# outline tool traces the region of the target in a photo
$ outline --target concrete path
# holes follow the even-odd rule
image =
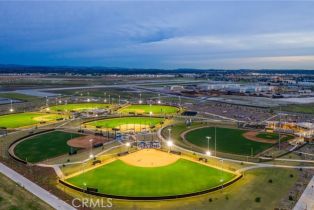
[[[314,210],[314,175],[311,180],[307,186],[307,188],[305,189],[297,203],[293,209],[294,210]]]
[[[56,209],[61,210],[75,210],[75,208],[55,196],[44,189],[40,187],[36,184],[27,179],[23,176],[8,167],[1,163],[0,164],[0,172],[30,192],[51,206]]]

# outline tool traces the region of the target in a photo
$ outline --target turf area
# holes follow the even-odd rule
[[[50,110],[55,111],[86,111],[96,109],[105,109],[109,107],[109,104],[91,103],[80,103],[76,104],[67,104],[52,106],[51,105]]]
[[[217,128],[216,134],[217,140],[216,146],[218,151],[222,152],[243,155],[251,155],[251,149],[253,149],[253,154],[259,153],[272,146],[272,144],[264,143],[253,141],[247,139],[242,135],[247,131],[237,129],[225,128]],[[214,150],[214,141],[215,131],[214,127],[205,127],[207,128],[202,128],[191,131],[187,133],[185,137],[187,141],[200,147],[207,149],[208,145],[208,142],[206,138],[208,136],[212,137],[209,143],[210,150]]]
[[[52,121],[63,117],[60,115],[55,114],[35,113],[29,112],[27,113],[23,113],[4,115],[0,116],[0,127],[12,128],[16,128],[20,127],[33,125],[43,121],[47,122],[48,121]]]
[[[57,131],[47,133],[38,135],[25,140],[15,146],[14,151],[15,155],[21,159],[33,163],[39,162],[44,160],[62,155],[69,152],[71,148],[67,144],[67,140],[81,136],[82,135]]]
[[[178,112],[179,110],[177,107],[160,105],[141,105],[137,104],[139,105],[130,105],[126,107],[124,107],[119,110],[117,110],[121,113],[131,113],[144,114],[148,114],[151,112],[154,114],[174,114]]]
[[[279,134],[275,133],[260,133],[256,135],[256,137],[270,140],[278,140],[279,138]],[[282,135],[281,137],[281,141],[285,141],[295,138],[291,135]]]
[[[147,125],[154,126],[164,121],[164,118],[146,117],[124,117],[120,118],[113,118],[95,121],[86,124],[97,127],[110,128],[119,128],[119,126],[124,125],[128,125],[132,126],[132,124],[141,125]]]
[[[313,110],[314,104],[312,103],[308,104],[293,104],[285,106],[283,106],[281,107],[283,111],[293,112],[304,113],[310,114],[314,114],[314,108]],[[279,108],[276,109],[279,110]]]
[[[108,194],[128,196],[160,196],[184,194],[203,190],[218,186],[223,182],[220,181],[226,182],[232,179],[236,175],[226,172],[183,159],[179,159],[178,161],[170,165],[159,167],[140,167],[128,165],[122,161],[118,160],[68,179],[67,181],[84,189],[84,183],[88,187],[97,188],[99,192]]]

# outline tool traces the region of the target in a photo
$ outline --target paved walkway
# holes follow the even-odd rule
[[[311,180],[307,186],[307,187],[304,191],[297,203],[293,209],[294,210],[314,210],[314,175]]]
[[[75,210],[75,208],[63,201],[58,198],[44,189],[40,187],[36,184],[27,179],[23,176],[1,163],[0,164],[0,172],[21,186],[51,206],[56,209],[61,210]]]

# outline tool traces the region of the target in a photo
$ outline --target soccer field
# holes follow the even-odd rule
[[[77,104],[67,104],[52,106],[51,105],[50,110],[55,111],[86,111],[96,109],[106,109],[110,107],[110,105],[109,104],[93,103],[79,103]]]
[[[20,127],[33,125],[43,121],[47,122],[55,120],[63,117],[60,115],[56,114],[36,113],[29,112],[27,113],[21,113],[5,115],[0,116],[0,127],[13,128],[18,128]]]
[[[257,142],[258,141],[253,141],[246,139],[243,135],[246,131],[238,129],[224,128],[217,128],[216,132],[217,144],[216,142],[217,151],[221,152],[228,153],[243,155],[251,155],[252,149],[254,155],[261,152],[268,148],[270,148],[273,144]],[[211,138],[209,145],[210,150],[213,152],[215,140],[214,142],[215,131],[214,127],[205,127],[207,128],[202,128],[191,131],[187,133],[185,137],[187,141],[200,147],[207,149],[208,147],[208,142],[206,138],[208,136],[212,137]]]
[[[128,126],[132,127],[132,125],[154,126],[164,121],[164,118],[146,117],[123,117],[121,118],[113,118],[95,121],[88,123],[87,124],[87,125],[96,127],[107,128],[118,128],[121,126],[125,126],[130,125]]]
[[[150,114],[151,111],[153,115],[156,114],[174,114],[178,112],[179,110],[179,108],[173,106],[157,105],[142,105],[136,104],[138,105],[130,105],[126,107],[119,109],[118,112],[123,113],[129,113],[146,114]]]
[[[33,163],[39,162],[44,160],[62,155],[67,153],[70,151],[70,147],[67,145],[67,141],[74,138],[78,137],[82,135],[77,134],[69,133],[58,131],[55,131],[43,134],[40,134],[25,140],[15,146],[14,151],[15,155],[21,159]]]
[[[184,194],[206,190],[220,185],[231,180],[236,175],[184,159],[183,159],[180,159],[172,164],[160,167],[141,167],[129,165],[120,160],[117,160],[108,164],[86,172],[66,180],[73,185],[83,188],[88,187],[98,188],[98,192],[112,195],[133,196],[147,197],[152,196],[163,196]]]

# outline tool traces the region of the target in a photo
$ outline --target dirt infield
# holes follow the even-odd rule
[[[68,145],[72,147],[79,148],[88,149],[86,148],[91,148],[92,145],[95,145],[100,143],[104,143],[110,141],[107,138],[99,136],[89,135],[88,136],[84,136],[72,139],[68,141],[67,142]],[[91,143],[90,140],[93,139],[93,140]]]
[[[278,141],[277,140],[265,139],[257,137],[256,135],[260,134],[259,133],[255,131],[247,131],[249,132],[245,132],[243,135],[243,137],[244,137],[252,141],[260,142],[263,143],[267,143],[274,144]]]
[[[153,149],[143,149],[125,156],[118,158],[127,164],[135,166],[144,167],[156,167],[165,166],[173,163],[177,161],[180,157],[180,156],[168,153]]]

